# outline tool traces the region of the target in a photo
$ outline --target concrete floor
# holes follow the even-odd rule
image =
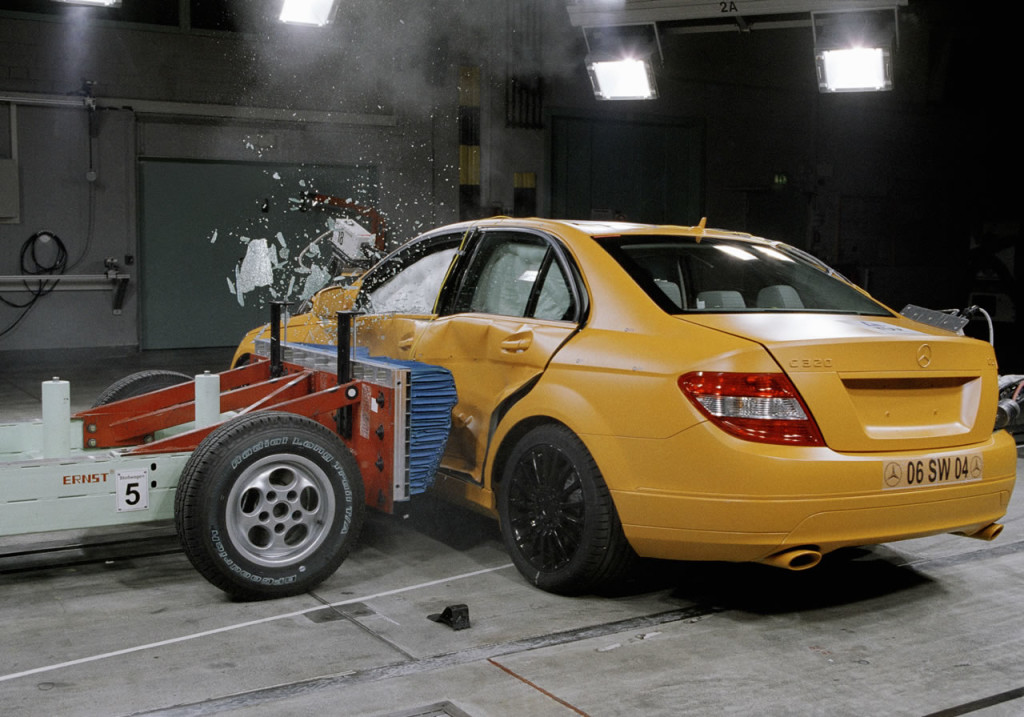
[[[531,588],[510,565],[495,523],[421,496],[407,521],[371,513],[357,548],[336,574],[310,594],[271,602],[232,602],[200,577],[177,547],[172,525],[0,538],[0,714],[7,715],[536,715],[969,715],[1003,717],[1024,714],[1024,501],[1019,491],[1010,506],[1003,535],[991,544],[946,535],[832,555],[814,570],[795,574],[755,565],[647,563],[636,581],[614,595],[561,598]],[[223,369],[231,350],[194,352],[0,354],[0,421],[38,417],[39,382],[57,376],[71,381],[73,409],[86,406],[111,381],[141,368],[171,368],[188,372]],[[458,602],[468,605],[472,628],[457,632],[426,617]]]

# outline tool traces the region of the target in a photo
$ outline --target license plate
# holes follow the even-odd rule
[[[968,453],[943,456],[924,457],[919,459],[886,461],[883,465],[882,489],[893,489],[903,489],[973,482],[982,480],[984,471],[982,455],[977,453]]]

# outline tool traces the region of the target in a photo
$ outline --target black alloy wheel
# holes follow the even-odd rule
[[[625,538],[612,499],[593,458],[579,439],[564,426],[553,424],[534,428],[522,437],[510,454],[499,489],[498,504],[504,541],[518,569],[530,582],[547,591],[564,594],[578,594],[600,588],[620,579],[632,565],[635,555]]]
[[[585,519],[585,510],[580,477],[567,455],[551,445],[533,446],[514,468],[515,473],[509,485],[508,510],[510,525],[518,550],[534,570],[555,571],[567,565],[580,547]]]

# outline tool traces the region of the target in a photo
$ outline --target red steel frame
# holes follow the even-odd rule
[[[309,369],[283,361],[281,376],[272,376],[272,361],[257,358],[253,363],[220,373],[220,410],[238,415],[258,410],[284,411],[310,417],[340,435],[355,455],[363,477],[367,505],[388,512],[394,512],[395,495],[393,482],[396,403],[393,390],[357,380],[338,385],[335,373]],[[82,421],[82,448],[115,448],[123,457],[191,451],[220,424],[189,430],[155,440],[156,432],[191,422],[195,415],[195,383],[191,381],[82,411],[73,417]]]

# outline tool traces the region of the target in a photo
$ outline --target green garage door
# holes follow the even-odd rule
[[[261,164],[144,160],[140,162],[140,251],[138,271],[140,292],[141,348],[146,349],[234,346],[248,329],[267,321],[269,300],[298,297],[317,256],[305,248],[326,229],[329,217],[339,215],[320,211],[298,211],[298,201],[304,192],[314,191],[371,206],[376,205],[377,189],[375,168],[287,166]]]

